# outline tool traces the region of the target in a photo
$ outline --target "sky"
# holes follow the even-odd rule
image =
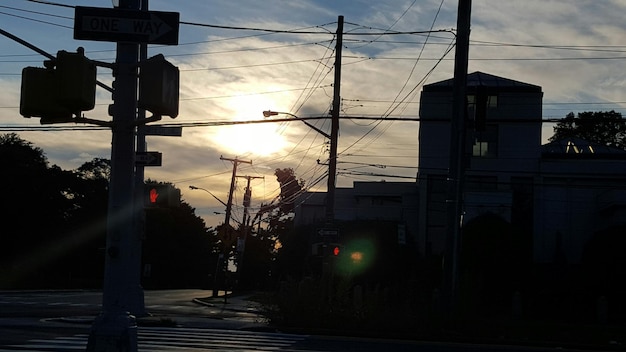
[[[417,176],[419,97],[423,85],[453,78],[454,42],[458,2],[449,0],[289,0],[248,0],[176,1],[150,0],[149,10],[180,13],[178,45],[148,45],[148,57],[160,54],[180,69],[179,114],[175,119],[165,116],[156,125],[182,126],[182,136],[146,136],[147,150],[163,153],[162,167],[145,167],[145,179],[172,183],[182,191],[182,196],[211,227],[224,222],[224,203],[228,198],[234,159],[245,161],[238,164],[232,219],[241,222],[243,193],[249,177],[252,191],[251,214],[276,197],[280,190],[273,170],[291,167],[310,191],[325,191],[329,140],[296,118],[301,117],[329,117],[333,99],[336,32],[339,15],[344,17],[344,26],[340,88],[341,92],[337,187],[352,187],[354,181],[415,182]],[[551,119],[584,111],[615,111],[626,114],[626,27],[622,18],[626,10],[625,0],[524,0],[477,0],[472,3],[468,73],[479,71],[539,86],[543,89],[543,119]],[[111,130],[83,124],[60,124],[41,126],[38,118],[24,118],[19,114],[21,75],[23,67],[43,67],[44,56],[9,38],[0,37],[0,133],[14,132],[43,150],[50,163],[70,171],[95,158],[111,158]],[[111,0],[1,0],[0,5],[0,28],[54,56],[59,49],[74,52],[81,46],[89,59],[111,63],[115,62],[116,42],[73,40],[74,6],[113,8]],[[107,108],[112,102],[110,92],[98,87],[95,108],[83,115],[94,120],[111,121]],[[264,109],[282,113],[271,118],[294,119],[284,122],[231,124],[234,121],[262,121]],[[98,67],[98,80],[111,88],[113,79],[110,68]],[[309,120],[318,129],[330,133],[330,119]],[[554,123],[543,123],[543,142],[552,135]],[[370,117],[378,119],[364,120],[353,117]],[[205,189],[191,191],[190,185]]]

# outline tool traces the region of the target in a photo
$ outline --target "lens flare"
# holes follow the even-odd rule
[[[376,251],[374,243],[367,239],[355,239],[345,244],[345,245],[337,259],[335,269],[336,273],[343,276],[351,276],[360,274],[367,270],[372,264],[376,256]]]

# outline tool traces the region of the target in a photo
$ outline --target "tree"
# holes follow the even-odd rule
[[[206,286],[209,282],[209,276],[214,274],[215,262],[218,254],[217,237],[214,230],[206,227],[204,220],[195,215],[195,209],[182,200],[179,207],[161,208],[146,208],[146,226],[143,247],[142,259],[144,266],[144,286],[151,288],[198,288]],[[147,180],[146,183],[159,183],[153,180]],[[162,183],[173,187],[171,183]]]
[[[269,264],[274,264],[279,253],[292,251],[283,245],[287,242],[291,242],[288,237],[292,237],[293,212],[295,199],[302,193],[304,186],[304,180],[296,178],[294,170],[290,168],[277,168],[274,173],[281,188],[280,195],[269,204],[262,204],[252,223],[263,218],[268,224],[266,229],[258,229],[252,232],[248,238],[249,242],[246,246],[242,276],[242,285],[249,287],[258,287],[266,283],[270,272],[274,273]]]
[[[601,144],[621,149],[626,149],[626,121],[619,112],[611,111],[606,112],[580,112],[576,118],[574,113],[570,113],[554,127],[554,135],[548,140],[553,141],[575,137],[583,139],[587,141]]]
[[[304,256],[306,256],[306,248],[304,254],[302,251],[304,245],[308,240],[293,230],[293,214],[296,198],[304,191],[304,180],[296,178],[294,170],[290,168],[275,169],[275,174],[280,185],[281,191],[278,205],[268,218],[268,232],[273,235],[277,244],[280,249],[275,252],[276,259],[275,263],[276,267],[277,278],[283,275],[287,268],[294,269],[301,266],[304,262]]]
[[[106,245],[108,198],[108,188],[111,168],[109,159],[95,158],[90,161],[86,162],[73,172],[73,178],[69,179],[70,184],[66,193],[72,204],[65,230],[62,236],[64,243],[71,243],[68,247],[68,253],[64,254],[58,270],[67,273],[73,280],[65,284],[81,288],[90,287],[100,287],[104,270],[104,253],[103,249]]]
[[[63,170],[55,165],[50,166],[43,150],[22,139],[16,134],[0,135],[0,162],[4,170],[0,174],[5,204],[0,216],[6,228],[0,234],[0,288],[62,288],[77,287],[86,288],[101,287],[104,268],[104,248],[106,244],[107,210],[110,170],[110,160],[97,158],[85,163],[75,170]],[[154,273],[151,284],[163,287],[198,287],[206,282],[207,275],[214,271],[211,256],[216,256],[216,237],[212,229],[207,229],[204,222],[187,203],[182,202],[179,208],[161,211],[155,208],[147,214],[146,220],[153,232],[146,233],[145,254],[145,263],[154,264]]]
[[[280,209],[283,215],[291,213],[293,211],[295,198],[301,193],[304,186],[304,180],[298,180],[295,175],[294,170],[290,168],[278,169],[275,170],[275,176],[276,176],[281,188],[281,192],[279,197],[280,201]]]
[[[66,225],[73,203],[69,196],[72,173],[62,170],[57,166],[50,167],[42,149],[20,138],[17,134],[12,133],[0,136],[0,162],[4,171],[0,174],[0,183],[4,186],[3,195],[6,203],[1,216],[6,228],[2,233],[2,244],[0,251],[0,276],[3,286],[11,287],[22,283],[51,280],[49,273],[58,255],[55,251],[60,242],[58,240]]]

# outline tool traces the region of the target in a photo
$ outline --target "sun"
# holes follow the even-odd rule
[[[286,149],[288,145],[286,138],[281,131],[280,123],[246,123],[236,125],[219,127],[219,130],[215,137],[216,142],[236,155],[245,155],[250,154],[262,156],[267,156],[278,153]],[[265,99],[257,99],[249,97],[238,97],[233,99],[228,103],[234,113],[233,119],[236,121],[250,121],[262,119],[262,111],[267,109],[268,103],[270,107],[272,102]]]
[[[283,136],[278,133],[274,124],[266,123],[264,124],[251,124],[219,127],[222,129],[215,138],[217,143],[228,149],[236,155],[253,154],[263,156],[275,154],[286,148],[287,144]]]

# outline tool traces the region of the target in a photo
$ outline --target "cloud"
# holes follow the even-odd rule
[[[443,57],[454,37],[446,31],[424,35],[388,35],[387,30],[405,31],[448,30],[456,26],[457,2],[396,0],[373,2],[364,0],[346,1],[319,0],[273,1],[231,0],[173,2],[162,0],[150,0],[150,8],[157,11],[178,11],[181,15],[179,46],[149,46],[149,56],[161,53],[181,70],[180,113],[176,119],[163,118],[160,124],[185,124],[182,137],[146,136],[148,150],[163,152],[163,167],[146,167],[146,177],[176,183],[185,197],[210,224],[222,219],[212,214],[224,207],[205,192],[188,190],[190,184],[203,187],[225,199],[229,188],[233,164],[219,157],[249,159],[253,164],[239,164],[238,174],[265,177],[253,181],[253,205],[274,198],[280,190],[273,175],[274,169],[290,167],[317,190],[325,190],[325,162],[328,157],[327,139],[301,122],[283,122],[270,125],[228,126],[196,126],[204,123],[262,119],[261,112],[268,109],[294,114],[301,117],[329,116],[333,97],[334,34],[338,15],[345,17],[341,90],[340,167],[365,172],[416,176],[418,123],[348,119],[357,116],[417,117],[421,85],[453,78],[454,50]],[[473,2],[469,72],[481,71],[543,87],[544,95],[544,117],[561,117],[571,111],[604,110],[625,111],[623,58],[625,31],[622,17],[626,10],[624,1],[513,1],[489,0]],[[19,13],[21,17],[2,15],[3,28],[52,53],[84,46],[89,58],[112,63],[115,58],[115,43],[72,40],[72,9],[13,1],[10,5],[59,17]],[[111,157],[111,130],[92,131],[20,131],[20,135],[43,149],[52,163],[71,170],[92,157]],[[44,58],[19,44],[2,37],[0,61],[0,123],[4,125],[39,126],[38,119],[23,119],[19,114],[20,71],[25,66],[42,66]],[[99,87],[96,108],[84,115],[107,122],[111,93]],[[241,27],[320,32],[315,34],[276,33],[208,27],[201,24]],[[349,187],[355,179],[379,181],[379,176],[340,175],[337,186]],[[99,67],[98,80],[111,87],[113,78],[111,69]],[[321,130],[330,131],[330,120],[310,121]],[[281,150],[273,153],[264,148],[277,141],[285,142]],[[552,125],[545,124],[544,139],[552,134]],[[378,33],[372,36],[354,35],[368,32]],[[381,169],[380,165],[403,166]],[[75,0],[66,4],[86,5]],[[241,182],[236,189],[241,199]],[[87,6],[111,6],[93,3]]]

